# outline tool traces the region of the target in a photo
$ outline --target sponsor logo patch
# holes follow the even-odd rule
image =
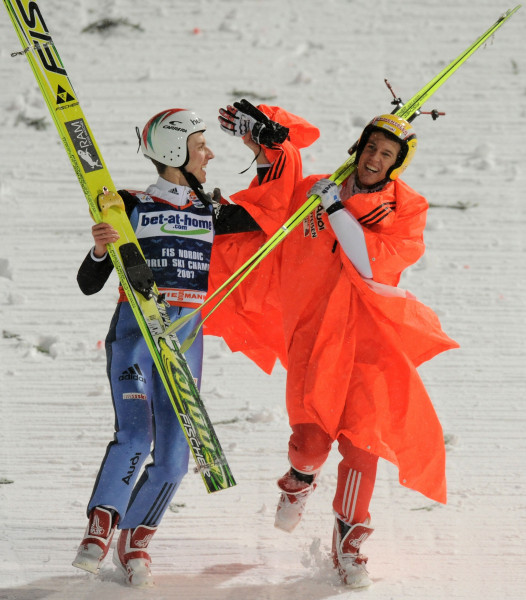
[[[119,381],[139,381],[146,384],[146,379],[137,363],[133,364],[135,365],[129,367],[124,371],[122,373],[120,377],[119,376]]]
[[[147,400],[147,396],[146,394],[136,393],[124,393],[122,397],[123,397],[124,400],[142,400],[146,401]]]
[[[103,169],[102,162],[98,154],[94,144],[90,136],[85,121],[82,118],[71,121],[65,123],[66,128],[76,150],[77,154],[81,160],[81,164],[85,172],[88,173]]]

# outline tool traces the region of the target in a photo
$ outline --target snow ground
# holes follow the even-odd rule
[[[328,559],[332,524],[331,503],[338,457],[332,454],[303,521],[292,536],[272,528],[277,492],[275,481],[286,469],[288,430],[284,405],[284,373],[279,368],[269,377],[214,338],[207,340],[203,395],[239,485],[208,497],[198,475],[186,477],[152,544],[156,589],[130,592],[108,562],[98,580],[69,566],[85,526],[85,507],[105,447],[112,434],[112,414],[101,346],[114,307],[116,281],[96,297],[84,298],[75,283],[76,270],[91,243],[88,208],[25,59],[9,57],[20,46],[5,12],[0,18],[0,126],[0,300],[1,336],[0,600],[118,599],[325,600],[361,595],[375,600],[526,599],[525,360],[525,209],[519,186],[524,185],[526,114],[526,59],[523,36],[526,13],[523,7],[484,49],[479,50],[428,104],[448,114],[436,122],[424,116],[416,120],[420,149],[405,179],[431,201],[425,257],[407,273],[402,284],[437,311],[446,331],[462,345],[420,368],[445,429],[448,452],[449,505],[442,506],[398,485],[395,468],[382,462],[372,508],[376,532],[365,547],[375,585],[366,592],[350,592],[340,585]],[[153,181],[151,167],[136,151],[135,127],[166,106],[191,106],[209,123],[207,138],[216,155],[207,172],[210,188],[219,185],[227,196],[247,183],[249,175],[237,175],[251,162],[239,143],[222,134],[215,122],[218,107],[243,96],[287,108],[321,127],[321,139],[304,153],[305,173],[330,172],[344,161],[346,149],[373,115],[391,110],[384,77],[407,99],[511,6],[491,0],[432,1],[300,0],[200,0],[151,4],[134,0],[81,0],[75,4],[50,0],[39,3],[116,184],[120,187],[141,188]],[[104,17],[128,20],[110,34],[81,32]]]

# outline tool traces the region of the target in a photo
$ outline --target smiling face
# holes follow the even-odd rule
[[[214,153],[208,148],[203,132],[196,132],[189,136],[188,141],[188,147],[189,159],[185,168],[187,171],[195,176],[198,182],[202,184],[206,182],[206,168],[208,161],[214,158]]]
[[[372,187],[386,179],[388,170],[394,165],[401,149],[401,144],[387,137],[381,131],[373,131],[370,135],[368,140],[360,156],[357,168],[357,175],[360,185],[364,187]]]

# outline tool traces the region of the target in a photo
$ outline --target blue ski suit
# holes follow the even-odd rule
[[[115,436],[107,447],[87,510],[88,514],[95,506],[105,506],[114,509],[120,516],[118,528],[132,529],[142,524],[153,527],[158,525],[188,469],[189,448],[185,437],[123,290],[112,320],[106,340],[107,368],[115,414]],[[178,186],[160,178],[144,192],[120,192],[125,202],[126,210],[158,287],[169,303],[168,313],[172,321],[199,307],[207,293],[208,275],[215,225],[226,232],[238,231],[255,229],[258,225],[239,207],[223,207],[221,221],[209,205],[201,204],[190,187]],[[77,279],[81,290],[86,294],[96,293],[103,287],[113,268],[108,255],[98,260],[91,251],[81,265]],[[199,387],[201,383],[203,348],[202,331],[184,356]],[[200,318],[199,313],[180,330],[180,340],[190,333]]]

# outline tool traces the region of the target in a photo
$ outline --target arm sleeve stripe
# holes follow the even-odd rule
[[[374,210],[358,219],[362,225],[373,225],[378,223],[386,217],[392,212],[393,212],[396,206],[396,202],[392,201],[394,202],[384,203],[375,208]]]
[[[286,161],[286,156],[283,152],[279,157],[273,164],[265,176],[263,181],[264,183],[280,178],[282,174],[285,167]]]

